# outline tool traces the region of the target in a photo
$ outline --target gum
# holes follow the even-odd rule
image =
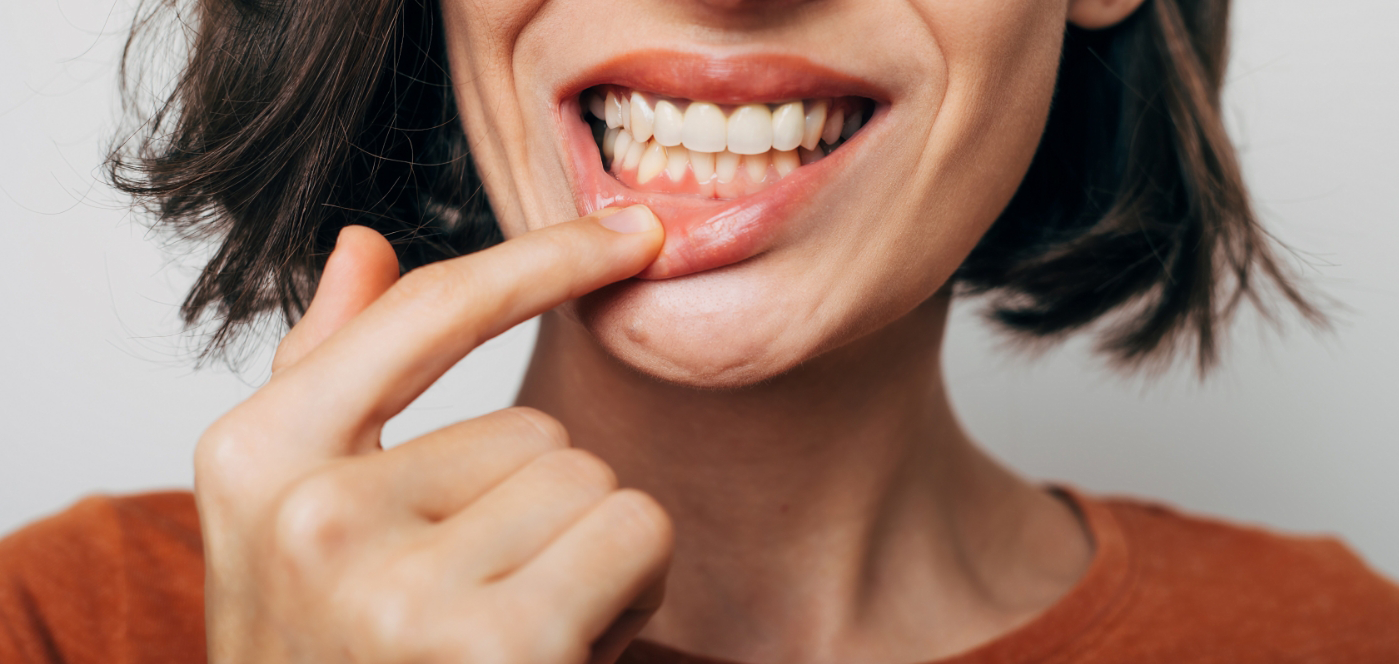
[[[616,179],[632,189],[652,193],[683,195],[699,198],[722,200],[727,200],[762,191],[782,179],[770,164],[761,181],[750,180],[744,166],[741,163],[734,179],[726,183],[719,182],[717,174],[702,183],[697,181],[692,170],[687,166],[685,173],[679,182],[672,181],[666,172],[662,172],[644,184],[638,182],[638,170],[609,171]]]

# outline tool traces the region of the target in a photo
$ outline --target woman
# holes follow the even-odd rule
[[[1334,541],[1292,538],[1026,482],[981,452],[958,425],[939,377],[940,338],[952,291],[990,294],[1000,322],[1031,337],[1051,338],[1104,320],[1103,352],[1132,367],[1193,350],[1203,370],[1215,361],[1214,336],[1238,303],[1267,283],[1308,317],[1317,316],[1279,267],[1251,213],[1219,115],[1228,3],[1217,0],[931,0],[879,3],[702,1],[617,5],[589,0],[260,3],[207,0],[199,6],[188,65],[140,149],[114,158],[114,175],[174,230],[221,241],[184,308],[188,320],[216,316],[215,352],[258,315],[278,309],[297,322],[279,346],[269,384],[210,427],[197,448],[195,492],[88,501],[3,543],[0,653],[5,661],[292,661],[965,662],[1392,661],[1399,657],[1399,591]],[[444,428],[383,452],[380,427],[479,342],[541,312],[540,336],[516,408]]]

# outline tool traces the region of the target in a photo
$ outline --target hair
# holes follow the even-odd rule
[[[124,100],[142,127],[110,153],[109,177],[179,239],[210,242],[215,248],[180,309],[187,325],[211,324],[200,359],[227,355],[232,343],[263,315],[278,313],[290,325],[304,312],[341,227],[364,224],[388,237],[404,270],[493,245],[502,238],[472,162],[452,93],[437,0],[282,2],[274,0],[196,0],[184,67],[152,113],[140,115],[139,45],[164,13],[179,16],[178,0],[147,0],[126,43],[121,74]],[[1054,339],[1110,318],[1099,334],[1099,347],[1112,361],[1132,367],[1177,356],[1182,345],[1192,346],[1202,372],[1217,362],[1220,331],[1244,299],[1269,312],[1259,287],[1267,283],[1312,321],[1323,316],[1300,292],[1254,215],[1221,114],[1220,92],[1227,58],[1228,0],[1148,0],[1131,18],[1101,32],[1068,28],[1055,96],[1045,134],[1024,180],[1008,207],[954,276],[960,294],[989,296],[991,317],[1023,339]]]

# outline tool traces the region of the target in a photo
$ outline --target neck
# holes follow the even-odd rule
[[[1061,595],[1086,568],[1089,553],[1081,528],[1065,505],[998,466],[971,443],[952,411],[941,377],[940,348],[948,301],[941,295],[895,323],[759,385],[722,391],[701,390],[660,382],[631,370],[604,352],[579,324],[558,314],[546,314],[518,402],[553,414],[567,426],[576,446],[593,451],[613,466],[622,484],[647,491],[665,507],[676,525],[676,549],[665,602],[642,637],[692,652],[738,661],[919,661],[964,650],[1021,624]]]

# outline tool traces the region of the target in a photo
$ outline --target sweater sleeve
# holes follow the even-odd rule
[[[34,523],[0,540],[0,661],[6,664],[192,662],[204,661],[202,594],[203,569],[197,520],[191,496],[185,491],[118,497],[89,497],[59,514]]]

